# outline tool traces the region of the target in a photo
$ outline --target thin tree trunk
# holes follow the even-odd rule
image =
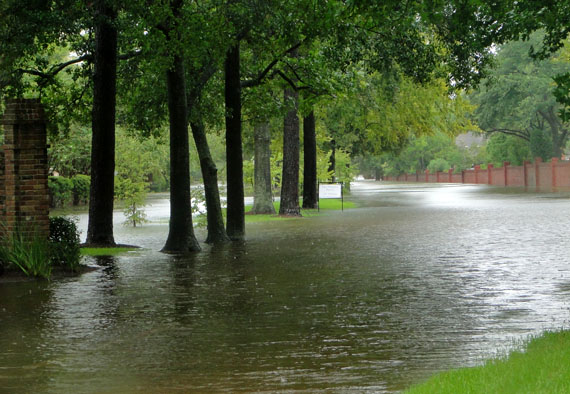
[[[271,162],[270,164],[271,152],[270,148],[271,142],[271,133],[269,124],[266,122],[254,126],[254,203],[251,212],[253,214],[275,214],[276,212],[273,203],[271,184]]]
[[[242,241],[245,237],[245,217],[243,171],[242,137],[241,132],[241,103],[240,70],[240,57],[239,42],[227,51],[225,63],[225,99],[226,113],[225,117],[226,125],[227,192],[227,235],[234,241]]]
[[[303,208],[308,209],[313,209],[317,208],[318,199],[317,194],[317,155],[316,136],[314,111],[311,111],[309,115],[304,118],[303,122],[304,140],[304,159],[303,202]]]
[[[208,231],[206,243],[220,243],[229,241],[224,225],[218,186],[217,169],[210,152],[203,122],[199,108],[194,107],[194,116],[190,123],[193,137],[197,148],[203,178],[207,212],[207,227]]]
[[[86,242],[93,245],[110,246],[115,245],[113,230],[114,174],[115,166],[115,121],[116,99],[117,55],[117,30],[114,24],[117,14],[116,10],[106,4],[106,0],[97,0],[96,5],[95,50],[93,84],[92,135],[91,166],[91,179],[87,238]]]
[[[283,156],[282,184],[279,214],[290,216],[301,216],[299,204],[299,193],[298,189],[299,181],[299,120],[297,115],[298,101],[298,93],[290,88],[286,88],[284,92],[284,103],[294,102],[293,107],[287,113],[284,119]]]
[[[172,69],[167,71],[167,79],[168,101],[170,128],[170,221],[168,238],[162,252],[181,253],[199,251],[200,247],[194,234],[192,222],[189,165],[189,149],[187,115],[187,107],[183,59],[179,56],[174,56]]]

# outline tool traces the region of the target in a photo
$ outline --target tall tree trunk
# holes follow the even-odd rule
[[[167,71],[167,82],[170,131],[170,220],[168,237],[162,252],[181,253],[199,251],[200,247],[194,234],[192,222],[189,165],[189,147],[187,117],[187,105],[183,58],[175,54],[172,68]]]
[[[117,58],[117,30],[114,23],[118,13],[104,0],[97,0],[95,6],[95,41],[93,89],[92,127],[91,178],[87,240],[88,244],[107,246],[115,245],[113,229],[114,172],[115,168],[115,120],[116,98]]]
[[[226,113],[225,117],[226,125],[227,194],[227,235],[234,241],[242,241],[245,237],[245,217],[243,171],[242,137],[241,132],[241,109],[240,64],[240,52],[239,42],[227,51],[225,62],[225,99]]]
[[[299,120],[297,115],[298,101],[298,93],[290,88],[286,88],[284,92],[284,102],[287,103],[293,102],[293,106],[287,113],[284,119],[283,154],[283,159],[282,182],[280,204],[279,214],[290,216],[301,216],[299,204],[299,193],[298,189],[299,181]]]
[[[254,126],[254,201],[251,213],[256,214],[275,214],[276,212],[273,203],[271,184],[271,165],[270,161],[271,153],[270,147],[271,143],[271,133],[269,123],[265,122]]]
[[[311,111],[309,115],[305,117],[303,121],[304,143],[304,159],[303,202],[303,208],[308,209],[312,209],[317,208],[318,201],[317,192],[317,153],[316,136],[314,111]]]
[[[208,232],[207,236],[206,243],[220,243],[229,241],[224,225],[218,186],[217,169],[214,160],[212,159],[208,144],[204,126],[199,107],[193,106],[194,114],[190,123],[193,137],[197,148],[203,178],[207,212],[207,228]]]
[[[329,159],[329,165],[328,172],[331,173],[331,182],[335,182],[336,162],[336,142],[333,138],[330,143],[331,145],[331,153]]]

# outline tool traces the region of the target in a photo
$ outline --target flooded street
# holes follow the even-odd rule
[[[203,252],[186,258],[158,253],[167,238],[168,201],[155,197],[146,211],[151,222],[140,228],[124,227],[122,213],[116,212],[115,241],[145,247],[120,257],[93,259],[88,262],[102,268],[79,277],[62,280],[0,284],[0,393],[88,393],[257,392],[396,392],[443,369],[472,365],[520,345],[520,340],[547,330],[570,328],[570,194],[531,193],[484,186],[355,182],[350,199],[360,207],[317,217],[247,224],[247,243],[213,248],[203,244]],[[85,238],[86,215],[78,218]],[[198,229],[197,238],[205,240],[204,229]]]

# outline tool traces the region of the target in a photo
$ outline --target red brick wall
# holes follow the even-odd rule
[[[45,116],[39,100],[22,100],[11,100],[6,103],[6,109],[1,122],[4,128],[5,140],[2,148],[4,157],[3,164],[3,180],[0,184],[0,192],[4,197],[4,202],[1,213],[5,228],[9,231],[36,231],[47,236],[49,232],[49,196],[47,182],[48,169],[47,164],[47,149]]]
[[[488,165],[487,169],[481,169],[479,165],[472,169],[465,170],[460,174],[451,174],[448,172],[439,172],[435,174],[431,174],[426,169],[426,172],[418,175],[414,174],[410,174],[406,177],[402,175],[398,177],[385,177],[385,180],[402,180],[424,182],[457,183],[474,184],[490,184],[498,186],[523,186],[536,187],[543,190],[550,190],[560,188],[570,188],[570,161],[563,161],[553,158],[551,162],[544,163],[538,158],[532,163],[525,162],[522,166],[512,166],[508,163],[504,163],[503,167],[495,168],[491,165]]]

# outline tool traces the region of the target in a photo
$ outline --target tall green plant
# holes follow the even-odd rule
[[[0,259],[8,269],[13,267],[22,271],[25,275],[39,277],[48,278],[51,276],[52,266],[50,262],[49,249],[49,245],[47,240],[36,232],[19,231],[9,232],[4,227],[3,232],[5,235],[0,244]]]
[[[124,203],[125,207],[123,212],[126,219],[124,225],[131,225],[135,227],[139,226],[146,222],[146,215],[142,208],[145,204],[147,189],[147,183],[142,181],[134,181],[129,178],[116,177],[115,184],[115,197]]]

